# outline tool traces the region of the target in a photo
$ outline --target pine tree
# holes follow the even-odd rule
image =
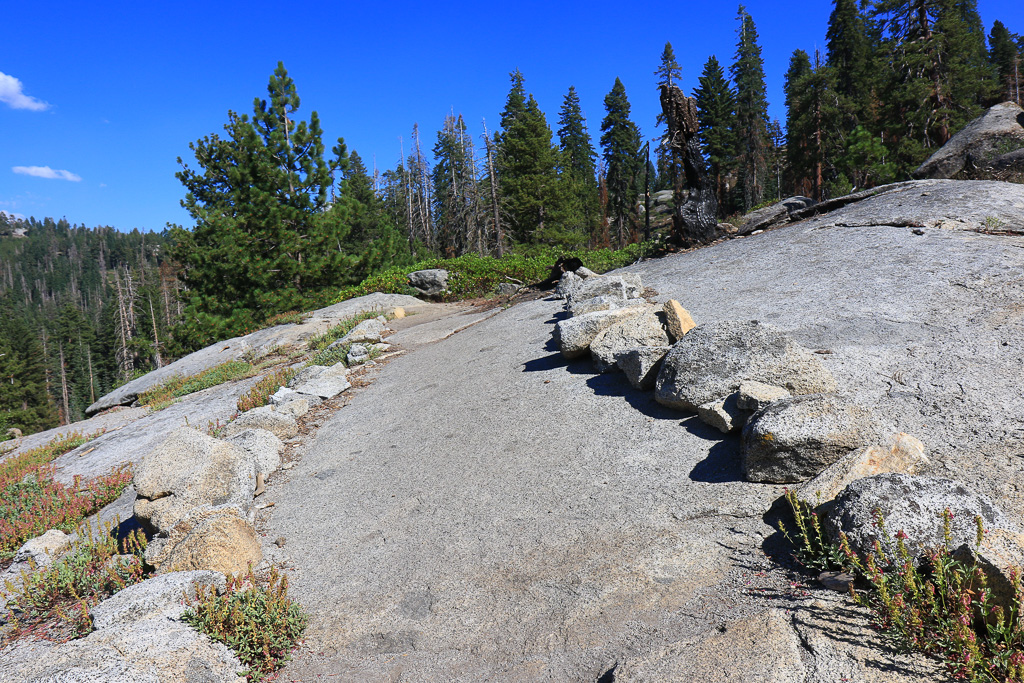
[[[844,126],[839,97],[833,80],[835,72],[822,61],[820,54],[816,52],[813,66],[805,53],[799,50],[794,53],[786,79],[787,127],[787,148],[790,165],[798,187],[810,190],[810,195],[818,201],[836,194],[843,194],[849,191],[849,181],[834,165],[842,150],[842,131]]]
[[[197,223],[191,232],[175,226],[173,256],[182,264],[193,310],[191,332],[182,330],[182,336],[192,336],[193,343],[203,343],[201,331],[204,327],[217,335],[235,333],[272,313],[298,308],[304,297],[322,287],[342,282],[350,259],[336,247],[347,230],[327,209],[332,172],[324,159],[322,133],[316,111],[311,114],[309,122],[293,120],[300,103],[296,87],[280,62],[268,85],[269,100],[255,99],[253,118],[229,112],[225,138],[212,135],[190,144],[200,171],[184,165],[176,175],[188,191],[182,204]]]
[[[884,92],[883,123],[901,173],[909,173],[934,149],[942,145],[965,124],[977,116],[992,97],[997,84],[985,51],[983,31],[975,0],[886,0],[875,5],[874,16],[883,28],[888,59],[891,66],[888,79],[881,86]]]
[[[435,163],[433,169],[434,203],[434,213],[441,249],[446,255],[456,256],[476,247],[478,243],[478,216],[479,202],[476,195],[477,171],[472,161],[473,157],[472,142],[462,118],[449,114],[437,136],[437,142],[433,149]]]
[[[727,197],[729,189],[726,178],[733,170],[737,149],[735,133],[735,96],[716,57],[712,55],[705,64],[701,75],[698,80],[700,86],[692,92],[697,104],[700,122],[700,130],[699,137],[703,153],[707,157],[711,173],[715,179],[716,195],[720,214],[724,216],[728,209]]]
[[[620,79],[616,78],[613,88],[605,98],[604,103],[607,112],[601,126],[602,135],[601,142],[606,170],[606,182],[608,193],[608,212],[619,247],[624,246],[629,241],[630,221],[634,214],[633,208],[636,204],[638,175],[643,168],[639,152],[641,144],[639,129],[629,118],[630,108],[625,89]]]
[[[570,85],[559,114],[559,174],[562,191],[567,203],[565,223],[568,230],[588,236],[592,244],[598,239],[600,210],[595,165],[596,154],[575,88]]]
[[[736,129],[739,147],[739,180],[743,189],[744,207],[747,211],[761,202],[764,195],[767,170],[768,135],[767,130],[768,121],[766,93],[763,64],[756,28],[752,18],[741,4],[738,14],[740,25],[738,32],[739,38],[735,60],[730,71],[736,90]]]
[[[1001,98],[1007,101],[1012,101],[1021,104],[1024,100],[1024,88],[1021,83],[1024,79],[1024,68],[1020,45],[1024,44],[1024,38],[1011,33],[1001,21],[996,20],[993,24],[989,39],[989,60],[997,75]]]
[[[826,65],[830,71],[835,90],[838,94],[843,128],[850,131],[859,124],[869,122],[873,108],[870,41],[865,18],[858,8],[855,0],[835,0],[833,10],[829,18],[827,38]]]
[[[560,224],[564,210],[564,202],[560,190],[557,171],[558,151],[552,145],[552,133],[533,95],[525,96],[522,74],[518,70],[511,75],[513,85],[502,114],[502,132],[496,135],[496,152],[495,165],[501,194],[502,208],[510,226],[511,237],[519,243],[564,243],[566,239],[571,243],[578,238],[565,233]]]

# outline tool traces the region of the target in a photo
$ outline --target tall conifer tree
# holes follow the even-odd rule
[[[712,55],[705,64],[701,75],[698,80],[700,86],[694,90],[693,95],[697,104],[700,122],[699,138],[703,152],[707,157],[715,183],[719,212],[723,217],[730,207],[727,201],[728,188],[726,176],[733,171],[737,150],[736,131],[735,96],[716,57]]]
[[[989,59],[997,75],[1001,99],[1019,103],[1024,102],[1024,67],[1019,43],[1024,39],[1010,32],[1001,21],[996,20],[993,24],[989,37]]]
[[[767,130],[768,123],[766,90],[762,55],[754,20],[741,4],[738,13],[740,26],[737,32],[739,37],[735,59],[730,71],[736,90],[736,130],[739,148],[739,163],[740,183],[743,189],[744,206],[746,210],[761,202],[764,195],[769,141]]]
[[[667,146],[659,144],[657,148],[657,188],[676,188],[677,181],[681,176],[681,159],[674,155]],[[658,69],[653,74],[658,77],[657,86],[674,86],[682,88],[682,70],[676,59],[671,43],[667,42],[662,53]],[[659,130],[666,122],[664,113],[659,111],[656,117],[656,126]],[[658,137],[664,137],[665,133],[661,132]]]
[[[601,126],[602,135],[601,142],[606,170],[606,182],[608,194],[608,215],[620,247],[627,243],[631,226],[630,222],[637,197],[637,178],[644,165],[639,154],[641,143],[639,129],[629,118],[630,108],[625,89],[620,79],[616,78],[613,88],[605,98],[604,103],[607,112]]]
[[[562,191],[567,203],[565,220],[567,229],[588,237],[594,243],[599,226],[600,210],[595,166],[596,154],[585,120],[578,95],[574,87],[570,86],[559,113],[559,128],[560,176]]]

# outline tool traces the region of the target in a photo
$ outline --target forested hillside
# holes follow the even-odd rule
[[[629,84],[609,73],[602,120],[587,123],[576,88],[569,86],[556,116],[549,118],[530,91],[528,76],[515,69],[498,121],[469,122],[453,108],[430,137],[414,123],[393,169],[370,169],[342,138],[325,145],[317,111],[300,114],[298,87],[280,63],[249,113],[228,112],[223,131],[209,133],[190,144],[194,159],[179,159],[185,206],[195,226],[171,226],[165,235],[69,225],[66,221],[0,218],[0,373],[7,378],[0,393],[0,419],[29,431],[79,417],[95,396],[171,357],[253,329],[275,314],[330,303],[342,288],[392,267],[407,267],[430,257],[501,256],[511,251],[627,246],[647,237],[645,194],[671,189],[677,202],[687,189],[681,163],[662,143],[667,123],[659,116],[656,138],[645,141],[631,115]],[[902,179],[986,107],[1005,100],[1021,101],[1023,38],[996,19],[987,35],[975,0],[834,0],[822,52],[794,51],[785,78],[785,122],[771,119],[756,19],[740,5],[730,59],[707,56],[693,92],[701,124],[700,145],[715,180],[721,219],[796,193],[819,200]],[[660,85],[679,85],[685,70],[669,42],[650,63]]]
[[[0,421],[28,432],[83,418],[83,410],[99,396],[136,374],[159,366],[168,352],[169,330],[179,315],[176,278],[164,255],[167,240],[161,234],[118,231],[110,227],[89,228],[71,225],[65,220],[14,220],[0,214],[0,376],[4,382],[0,395]]]

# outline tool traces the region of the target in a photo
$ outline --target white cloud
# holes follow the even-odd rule
[[[20,80],[12,76],[0,72],[0,101],[7,104],[14,109],[25,109],[33,111],[42,111],[50,108],[49,104],[36,98],[27,95],[22,92],[22,84]]]
[[[12,219],[24,220],[25,216],[21,214],[7,211],[3,210],[0,210],[0,214],[3,214]]]
[[[52,169],[48,166],[14,166],[12,169],[13,173],[48,179],[58,179],[78,182],[82,180],[81,176],[66,170],[58,170]]]

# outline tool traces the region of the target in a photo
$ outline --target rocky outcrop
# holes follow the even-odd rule
[[[261,429],[254,428],[242,431],[228,437],[227,441],[243,448],[249,455],[255,464],[257,473],[266,476],[280,468],[281,460],[280,454],[284,449],[284,444],[276,435],[269,431]],[[293,405],[299,401],[295,401],[286,405]]]
[[[788,221],[793,213],[814,206],[814,200],[804,196],[793,196],[774,204],[752,212],[743,217],[743,222],[734,234],[738,236],[745,235],[758,231],[764,230]]]
[[[262,551],[259,536],[240,507],[229,505],[196,507],[173,525],[166,533],[151,540],[146,548],[145,561],[159,572],[172,572],[198,570],[207,570],[230,574],[238,574],[246,572],[250,565],[257,565],[262,559]]]
[[[931,464],[926,455],[923,443],[917,439],[905,433],[900,433],[895,438],[891,447],[869,446],[852,451],[797,488],[795,493],[799,499],[813,503],[817,501],[825,502],[833,499],[854,480],[885,473],[922,474]]]
[[[0,652],[3,665],[0,676],[4,681],[107,681],[209,683],[234,683],[244,667],[225,645],[213,642],[180,619],[186,608],[182,596],[201,586],[214,586],[222,590],[226,583],[224,576],[215,572],[194,571],[161,575],[128,587],[90,610],[95,630],[83,638],[60,644],[42,640],[27,639],[19,641]]]
[[[581,283],[565,293],[566,304],[571,307],[574,303],[602,296],[607,296],[619,300],[637,299],[642,296],[643,287],[639,276],[630,272],[617,275],[606,275],[581,279]]]
[[[644,307],[649,304],[643,299],[621,299],[611,296],[606,295],[578,301],[574,301],[568,308],[570,315],[574,317],[580,315],[601,311],[612,310],[620,308],[635,307]]]
[[[166,532],[195,508],[202,506],[237,505],[245,516],[252,511],[252,496],[255,489],[257,468],[254,460],[248,452],[240,446],[217,439],[191,428],[183,427],[176,430],[158,447],[145,456],[133,478],[138,498],[135,503],[135,516],[156,531]]]
[[[247,410],[226,426],[223,433],[227,436],[232,436],[245,430],[254,428],[266,430],[271,432],[281,439],[288,439],[298,435],[298,426],[294,416],[282,411],[277,411],[275,406],[269,405]]]
[[[951,551],[965,545],[974,545],[977,535],[976,516],[980,516],[986,529],[1009,529],[1008,523],[1002,512],[987,498],[971,491],[961,483],[947,479],[890,473],[859,479],[849,484],[828,508],[823,520],[823,526],[830,537],[838,543],[840,532],[844,532],[853,550],[862,555],[874,551],[875,541],[885,541],[876,521],[876,511],[884,520],[886,529],[894,537],[900,531],[906,533],[908,550],[913,557],[918,558],[929,549],[944,545],[942,513],[948,508],[951,512]],[[882,550],[890,560],[895,559],[895,540]]]
[[[668,346],[669,342],[668,335],[665,330],[664,315],[649,307],[639,314],[618,322],[599,332],[590,345],[591,356],[596,369],[602,373],[617,370],[616,353],[639,346],[656,347]]]
[[[347,378],[348,370],[345,363],[339,362],[329,367],[308,373],[303,381],[292,385],[293,390],[299,394],[326,400],[332,398],[349,389],[351,385]],[[311,366],[303,371],[305,372],[321,366]],[[354,344],[352,348],[356,346],[362,344]]]
[[[448,290],[448,271],[443,269],[430,269],[409,273],[408,278],[409,284],[422,295],[428,297],[436,297],[441,295]]]
[[[944,179],[953,177],[969,167],[982,167],[988,165],[996,156],[1024,147],[1024,109],[1012,102],[1005,102],[994,106],[962,129],[913,172],[916,178]]]
[[[689,312],[676,300],[669,300],[663,306],[663,310],[666,320],[666,326],[671,343],[675,343],[696,326]]]
[[[775,401],[791,396],[790,392],[784,388],[755,381],[745,381],[740,384],[737,394],[737,404],[739,408],[753,412],[760,410]]]
[[[872,436],[870,415],[866,410],[835,395],[823,394],[812,394],[779,399],[751,417],[742,433],[741,454],[744,477],[749,481],[767,483],[788,483],[801,482],[813,477],[847,453],[868,443]]]
[[[615,354],[616,364],[624,373],[630,383],[634,388],[647,391],[654,388],[661,362],[671,347],[667,346],[645,346],[625,349]]]
[[[695,411],[699,406],[725,397],[735,392],[743,382],[753,380],[786,387],[793,395],[835,391],[835,380],[813,355],[773,326],[756,321],[723,321],[698,325],[675,344],[665,359],[656,383],[656,400],[664,405],[683,410]]]
[[[615,324],[644,313],[642,308],[629,307],[612,310],[594,312],[572,317],[558,322],[555,327],[554,335],[563,356],[568,359],[578,358],[588,353],[591,344],[599,333]]]
[[[750,413],[739,408],[737,401],[738,394],[734,393],[722,399],[709,402],[698,407],[697,413],[700,420],[726,434],[733,432],[743,427]]]

